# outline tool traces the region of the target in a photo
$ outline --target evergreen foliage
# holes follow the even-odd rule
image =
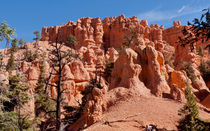
[[[183,118],[179,123],[178,129],[181,131],[208,131],[210,128],[210,123],[204,121],[200,119],[198,115],[199,113],[195,98],[191,90],[191,87],[188,85],[185,90],[185,97],[187,101],[187,102],[184,107],[180,109],[178,114],[182,116]]]
[[[23,115],[21,112],[21,111],[27,109],[24,109],[24,104],[28,102],[30,99],[29,95],[25,92],[29,89],[29,87],[24,81],[23,77],[18,74],[17,75],[11,76],[9,78],[9,84],[8,84],[6,92],[4,90],[2,93],[4,92],[4,95],[6,99],[1,99],[2,107],[1,105],[0,114],[0,130],[10,131],[17,130],[21,131],[25,130],[30,129],[33,123],[33,120],[29,120],[28,117],[30,115],[25,112]]]
[[[174,68],[173,61],[174,60],[170,60],[170,58],[165,55],[164,56],[165,64],[168,64],[170,67]]]
[[[66,45],[72,48],[74,48],[77,43],[76,42],[77,40],[75,36],[71,34],[67,37],[66,43],[68,44]]]
[[[17,38],[14,38],[12,41],[11,46],[12,44],[11,51],[12,52],[17,52],[18,48],[17,43]]]
[[[36,41],[40,40],[41,36],[40,31],[37,30],[33,32],[35,36],[36,37],[32,39]]]
[[[11,29],[9,25],[8,25],[5,21],[1,23],[0,26],[0,41],[6,40],[6,47],[9,48],[9,44],[11,39],[12,39],[13,34],[14,36],[15,29]]]
[[[35,113],[38,118],[40,113],[46,113],[44,114],[49,115],[49,117],[51,120],[51,121],[55,120],[55,112],[50,112],[54,110],[55,110],[55,101],[52,100],[45,91],[46,80],[45,79],[45,69],[44,65],[45,59],[45,54],[43,54],[40,61],[40,67],[39,65],[40,71],[40,73],[36,89],[35,90],[36,95],[35,100],[36,98],[35,107],[35,111],[36,111]]]
[[[23,48],[25,46],[26,42],[21,38],[18,43],[21,48]]]
[[[105,66],[105,77],[107,81],[108,81],[108,80],[111,75],[112,71],[114,67],[114,62],[110,62],[108,60]]]
[[[193,21],[193,23],[188,22],[189,27],[183,29],[182,32],[184,36],[184,38],[179,37],[179,42],[181,42],[183,47],[185,47],[185,45],[190,45],[192,51],[194,48],[194,46],[195,42],[200,41],[201,39],[202,43],[208,41],[210,38],[210,8],[206,8],[208,9],[203,9],[204,13],[201,15],[200,19],[195,18]],[[210,44],[209,44],[205,47],[210,49]]]
[[[122,43],[121,49],[119,50],[123,50],[130,47],[130,45],[136,38],[137,40],[138,34],[138,33],[135,28],[131,28],[130,30],[129,28],[129,35],[125,35],[124,37],[124,41],[126,42]]]
[[[39,41],[41,39],[41,35],[39,30],[37,30],[33,32],[35,36],[36,37],[32,39],[36,41],[35,43],[35,47],[36,47],[38,43],[38,39]]]
[[[26,50],[23,55],[24,55],[24,58],[23,59],[27,62],[31,62],[35,60],[35,59],[39,57],[38,53],[37,52],[37,51],[33,53],[31,50],[26,49]]]
[[[187,76],[191,79],[192,83],[196,78],[194,71],[194,68],[193,70],[191,63],[185,62],[184,62],[183,63],[182,71],[183,69],[187,74]]]
[[[205,64],[204,60],[201,60],[201,62],[199,68],[200,71],[202,76],[205,81],[208,81],[210,77],[210,65],[208,65],[207,61]]]
[[[10,57],[8,60],[8,62],[6,66],[6,68],[10,73],[13,69],[14,71],[16,66],[15,63],[14,54],[15,53],[11,52]]]

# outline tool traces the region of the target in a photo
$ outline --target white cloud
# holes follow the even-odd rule
[[[152,10],[147,12],[146,12],[138,15],[139,18],[142,19],[147,19],[149,21],[158,21],[165,20],[170,18],[170,13],[168,12],[162,11]]]
[[[181,7],[177,12],[179,13],[183,12],[186,7],[185,5]]]
[[[176,10],[167,10],[163,11],[159,9],[154,9],[147,12],[142,13],[137,15],[140,19],[146,19],[150,22],[166,20],[170,20],[170,19],[186,15],[193,14],[199,12],[203,9],[205,8],[203,7],[192,7],[185,5],[182,6],[182,7]]]

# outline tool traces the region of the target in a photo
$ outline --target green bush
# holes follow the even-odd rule
[[[166,65],[167,63],[170,67],[174,68],[173,61],[174,60],[170,60],[167,56],[164,56],[165,62]]]
[[[10,58],[8,60],[8,64],[7,62],[6,68],[9,72],[15,69],[16,65],[15,67],[15,60],[13,52],[10,54]]]
[[[11,51],[12,52],[17,52],[18,48],[17,43],[17,38],[14,38],[12,41],[11,46],[12,44]]]
[[[35,59],[39,57],[38,53],[37,52],[37,51],[33,53],[31,50],[26,50],[26,52],[24,52],[23,56],[24,54],[24,60],[27,62],[31,62],[35,60]]]
[[[191,79],[192,83],[196,78],[194,71],[194,69],[192,67],[191,63],[187,62],[183,62],[183,67],[180,69],[184,70],[187,74],[187,76]]]
[[[76,42],[77,40],[75,36],[71,34],[67,37],[66,44],[66,45],[72,48],[74,48],[74,47],[77,43]]]
[[[202,60],[200,64],[199,69],[204,80],[207,81],[209,80],[210,76],[210,69],[209,65]]]

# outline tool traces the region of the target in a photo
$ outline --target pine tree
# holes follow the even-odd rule
[[[15,69],[15,65],[14,52],[11,52],[10,57],[8,60],[8,62],[6,66],[6,69],[10,72]]]
[[[68,44],[66,45],[72,48],[74,48],[77,43],[76,42],[77,40],[75,36],[71,34],[67,37],[66,43]]]
[[[195,98],[191,90],[191,88],[188,84],[185,90],[185,97],[187,101],[187,102],[184,106],[184,107],[180,109],[178,114],[182,116],[183,118],[180,122],[178,128],[181,131],[207,131],[209,128],[210,130],[209,123],[205,122],[200,119],[198,115],[199,113]]]
[[[11,45],[12,43],[11,52],[17,52],[18,47],[17,46],[17,38],[15,38],[13,39]]]
[[[27,110],[24,108],[24,104],[28,102],[30,98],[28,94],[26,93],[25,93],[29,88],[29,86],[24,82],[23,81],[23,77],[18,74],[17,75],[11,76],[9,78],[9,83],[5,90],[1,89],[1,93],[3,93],[5,94],[0,96],[5,96],[4,99],[1,99],[0,119],[0,130],[12,131],[15,130],[23,131],[24,129],[28,129],[30,128],[32,124],[32,120],[28,120],[28,115],[25,111],[23,115],[23,113],[20,111]]]
[[[18,43],[20,44],[18,45],[22,48],[25,46],[26,42],[21,38]]]
[[[30,128],[31,124],[30,125],[31,121],[29,120],[27,120],[29,114],[23,114],[22,115],[21,110],[24,110],[23,105],[30,100],[29,94],[25,93],[29,88],[28,83],[27,85],[24,81],[23,83],[23,77],[19,74],[12,76],[9,79],[9,89],[11,92],[12,103],[16,109],[16,111],[14,111],[17,115],[17,126],[20,131],[23,131],[23,129],[27,129]]]
[[[40,61],[40,67],[39,65],[40,71],[40,73],[36,89],[35,90],[36,95],[35,100],[36,98],[35,107],[36,116],[39,117],[39,114],[42,112],[50,116],[51,121],[55,120],[55,112],[50,112],[54,110],[55,110],[55,101],[52,100],[45,91],[46,80],[45,79],[45,69],[44,65],[45,59],[45,54],[43,54],[41,58],[43,58]]]
[[[39,41],[41,37],[40,32],[41,31],[37,30],[33,32],[35,36],[36,37],[32,39],[36,41],[35,46],[36,47],[38,43],[38,39]]]

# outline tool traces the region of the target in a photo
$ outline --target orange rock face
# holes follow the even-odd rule
[[[90,77],[87,71],[84,67],[82,63],[80,61],[74,60],[76,61],[72,61],[69,65],[69,66],[71,69],[71,71],[74,77],[74,81],[76,82],[80,82],[89,81],[90,79]]]
[[[111,82],[110,89],[117,87],[124,87],[128,88],[142,86],[144,89],[143,83],[139,80],[139,76],[141,72],[142,69],[140,65],[135,63],[137,60],[137,53],[131,49],[128,49],[124,50],[115,63],[114,67],[117,67],[113,69]],[[142,90],[144,90],[143,88]]]
[[[163,26],[153,25],[152,24],[149,28],[147,21],[143,19],[140,23],[136,16],[135,17],[127,18],[123,15],[122,15],[118,17],[106,17],[101,22],[100,18],[88,18],[90,17],[78,19],[76,23],[71,21],[68,23],[61,26],[49,27],[43,27],[42,30],[42,36],[41,40],[44,41],[51,41],[55,42],[56,36],[58,33],[59,35],[59,40],[65,42],[66,42],[67,38],[70,34],[74,35],[77,38],[78,42],[77,48],[81,48],[79,47],[84,46],[86,47],[92,45],[105,47],[106,49],[110,47],[119,48],[120,48],[122,43],[125,42],[124,37],[129,34],[131,29],[133,29],[141,35],[150,40],[159,44],[157,48],[163,48],[162,41]]]
[[[44,27],[42,31],[42,40],[55,41],[55,36],[59,33],[59,39],[64,42],[71,33],[77,38],[79,44],[76,46],[80,55],[83,57],[84,62],[84,66],[90,74],[92,78],[95,66],[103,67],[104,61],[115,61],[115,67],[112,73],[112,81],[110,87],[110,89],[117,87],[117,86],[130,87],[137,85],[143,82],[146,87],[150,88],[152,93],[158,96],[162,96],[163,93],[170,94],[170,85],[175,85],[183,92],[186,85],[182,74],[178,71],[173,71],[169,75],[165,63],[164,56],[168,56],[171,60],[173,57],[175,66],[180,66],[180,61],[194,62],[197,61],[197,57],[196,52],[191,52],[190,47],[182,47],[178,42],[178,36],[183,37],[182,33],[182,29],[188,26],[182,26],[180,21],[173,21],[173,27],[166,29],[162,26],[156,25],[151,25],[149,26],[146,20],[139,21],[136,17],[127,18],[123,15],[116,17],[105,17],[103,21],[98,18],[82,18],[75,22],[70,22],[61,26],[49,27]],[[135,41],[131,43],[131,47],[134,51],[127,50],[124,55],[118,55],[117,51],[125,41],[124,37],[129,35],[134,28],[138,35]],[[87,73],[76,71],[80,69],[75,66],[69,66],[74,69],[72,73],[76,76],[75,81],[81,82],[85,80],[80,80],[79,76],[83,74],[83,78],[89,80]],[[199,77],[193,84],[197,89],[201,86],[206,89],[205,84]],[[138,61],[140,55],[136,55],[137,52],[141,54],[141,62],[135,62],[132,60]],[[133,57],[128,58],[129,54]],[[122,63],[131,63],[125,65]],[[102,51],[105,50],[105,53]]]

